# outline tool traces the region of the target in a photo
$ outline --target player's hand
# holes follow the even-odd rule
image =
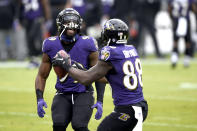
[[[45,99],[38,99],[37,104],[37,110],[38,116],[42,118],[43,117],[44,117],[45,112],[43,108],[43,105],[46,109],[47,107],[47,105],[45,101],[43,100]]]
[[[98,101],[96,101],[98,102],[91,107],[93,108],[97,108],[97,111],[95,115],[95,119],[98,120],[102,117],[103,109],[102,102]]]
[[[67,72],[71,66],[71,61],[70,57],[65,51],[61,50],[60,50],[52,60],[52,65],[55,66],[59,66],[66,70]]]

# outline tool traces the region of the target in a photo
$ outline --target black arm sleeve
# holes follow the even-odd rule
[[[43,91],[39,90],[41,89],[36,89],[36,93],[37,101],[39,99],[43,99]]]
[[[105,83],[95,82],[95,86],[97,91],[97,101],[99,101],[103,103],[104,93],[106,84]]]

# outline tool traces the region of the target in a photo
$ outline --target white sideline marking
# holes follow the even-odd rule
[[[4,62],[0,62],[0,68],[27,68],[29,63],[28,61],[8,61]],[[166,65],[170,65],[171,63],[169,58],[161,59],[153,58],[149,58],[147,59],[141,59],[143,65],[158,65],[162,64]],[[191,60],[191,64],[193,63],[197,64],[197,58],[196,60],[195,58]],[[182,61],[182,57],[181,60],[179,61]]]
[[[149,99],[164,100],[171,100],[180,101],[193,102],[197,102],[197,99],[195,98],[184,97],[180,97],[166,96],[156,96],[150,95],[152,96],[146,96],[145,98]],[[105,95],[111,96],[111,92],[107,91],[109,92],[105,92]]]
[[[179,87],[185,89],[197,89],[197,83],[181,83]]]
[[[189,125],[175,124],[162,123],[152,122],[145,122],[144,125],[151,126],[158,126],[171,127],[175,127],[186,128],[190,128],[197,129],[197,125]]]
[[[182,119],[178,118],[171,117],[161,116],[156,116],[154,117],[153,115],[152,119],[157,120],[163,120],[176,121],[180,121]]]
[[[27,68],[29,63],[27,62],[13,61],[11,62],[0,62],[0,68]]]
[[[20,112],[0,112],[0,115],[6,115],[19,116],[23,116],[34,117],[38,117],[38,115],[34,113],[30,113]],[[48,115],[43,116],[46,117],[48,117]]]
[[[27,92],[31,93],[35,90],[32,88],[23,88],[9,87],[1,87],[0,85],[0,91],[4,91],[15,92],[26,92],[27,94]]]

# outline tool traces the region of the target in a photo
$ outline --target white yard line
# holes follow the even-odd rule
[[[0,112],[0,115],[5,115],[18,116],[24,116],[33,117],[37,117],[39,116],[35,113],[31,113],[19,112]],[[45,115],[45,117],[50,117],[47,115]]]
[[[153,122],[145,122],[144,125],[149,126],[154,126],[169,127],[184,128],[197,129],[197,125],[191,125],[177,124],[175,123],[171,124],[167,123]],[[19,116],[23,116],[34,117],[38,117],[37,114],[33,113],[17,112],[0,112],[0,115],[6,115]],[[178,119],[172,119],[168,117],[161,117],[163,116],[159,117],[160,116],[154,118],[161,119],[168,119],[168,120],[170,119],[174,121],[175,120],[180,120]],[[52,125],[52,122],[50,121],[44,121],[40,123],[43,124]],[[0,129],[2,127],[4,127],[4,125],[0,125]],[[45,115],[45,117],[50,117],[46,115]]]
[[[182,119],[180,118],[179,118],[175,117],[177,118],[173,117],[161,116],[152,116],[152,118],[150,119],[155,120],[162,120],[175,121],[180,121]]]
[[[181,83],[179,87],[183,89],[197,89],[197,83],[193,83],[185,82],[186,83]]]
[[[154,95],[155,96],[152,95],[150,96],[146,96],[147,99],[162,100],[171,100],[169,101],[173,100],[183,102],[181,101],[190,102],[197,102],[197,99],[195,98],[186,97],[182,97],[168,96],[160,96],[162,95],[158,96]],[[106,95],[111,96],[111,92],[110,91],[106,91],[105,94]]]

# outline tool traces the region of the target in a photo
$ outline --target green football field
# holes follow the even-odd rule
[[[143,131],[197,131],[197,60],[193,60],[190,68],[184,68],[181,60],[178,66],[175,70],[170,69],[170,64],[169,60],[159,60],[149,59],[147,60],[142,60],[143,70],[143,86],[144,95],[148,102],[149,106],[149,113],[146,121],[144,122]],[[55,91],[54,87],[56,79],[54,72],[52,71],[47,81],[44,97],[49,107],[45,110],[46,114],[44,118],[38,118],[36,111],[36,102],[34,86],[35,77],[37,73],[37,69],[30,70],[25,68],[13,68],[10,66],[9,68],[1,67],[0,70],[0,131],[52,131],[52,125],[50,108]],[[111,92],[108,84],[107,84],[104,100],[104,110],[102,119],[112,111],[114,107],[112,103]],[[91,131],[95,131],[101,120],[98,121],[94,119],[94,116],[92,118],[89,124],[89,128]],[[73,131],[70,125],[68,131]],[[96,110],[94,110],[94,115],[95,114]]]

